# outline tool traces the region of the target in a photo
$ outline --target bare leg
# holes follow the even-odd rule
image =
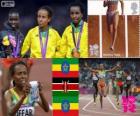
[[[93,94],[94,99],[94,103],[96,103],[96,99],[98,91],[98,89],[97,85],[98,84],[94,85],[94,96]]]
[[[107,95],[107,86],[106,86],[102,88],[102,92],[104,97],[108,96]]]
[[[95,85],[93,85],[94,89],[93,87],[94,91],[93,94],[94,102],[95,104],[96,100],[96,90]]]
[[[111,47],[113,51],[114,49],[114,48],[117,36],[117,31],[119,19],[119,13],[118,12],[114,14],[113,21],[113,37],[112,46]]]
[[[101,108],[103,108],[103,96],[101,94],[100,97]]]
[[[106,80],[105,84],[106,82],[105,86],[106,84],[105,89],[105,97],[108,93],[109,95],[109,82]]]
[[[110,35],[111,41],[111,46],[110,47],[112,51],[113,36],[113,26],[112,19],[113,21],[111,14],[107,14],[107,25],[108,31]]]
[[[120,87],[118,85],[116,88],[116,100],[118,106],[119,104],[119,99]]]
[[[103,99],[102,101],[103,97],[103,93],[101,92],[103,92],[101,87],[98,83],[98,90],[100,97],[100,99],[101,109],[103,105]]]
[[[101,88],[101,93],[100,98],[101,108],[103,108],[103,96],[106,97],[106,87],[102,87],[104,88]]]

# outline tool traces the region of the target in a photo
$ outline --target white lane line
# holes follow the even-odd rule
[[[95,113],[93,114],[97,113],[95,114],[101,114],[109,116],[127,116],[129,115],[124,115],[112,113],[100,112],[95,111],[91,110],[85,110],[87,109],[83,110],[90,113]]]
[[[128,26],[127,19],[127,15],[125,15],[125,53],[127,59],[128,57]]]
[[[82,110],[85,110],[87,106],[91,104],[93,101],[93,99],[89,101],[88,104],[83,107]]]
[[[111,100],[107,95],[107,98],[110,103],[113,107],[114,109],[118,111],[118,109]]]

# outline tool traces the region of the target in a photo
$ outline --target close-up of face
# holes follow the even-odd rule
[[[104,69],[104,65],[102,64],[99,65],[100,70],[103,70]]]
[[[81,11],[79,6],[72,6],[70,9],[70,16],[73,22],[73,23],[78,24],[79,22],[83,16],[82,12]]]
[[[51,18],[49,16],[48,11],[44,10],[45,9],[40,9],[37,14],[37,19],[39,27],[47,27],[49,22],[51,21]]]
[[[28,77],[29,75],[28,74],[27,67],[25,65],[19,64],[17,65],[16,65],[14,69],[14,73],[13,76],[12,76],[15,83],[15,85],[19,86],[23,86],[26,82],[27,83],[29,78]]]
[[[19,14],[15,13],[11,13],[13,14],[9,14],[9,20],[8,18],[9,24],[10,24],[12,28],[16,28],[19,27]]]

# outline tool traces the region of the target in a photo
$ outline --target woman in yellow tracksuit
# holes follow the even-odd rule
[[[34,27],[35,28],[30,29],[27,35],[24,40],[21,52],[21,55],[24,57],[28,50],[30,50],[30,57],[33,58],[51,58],[55,57],[56,50],[57,46],[57,43],[60,39],[60,37],[57,31],[51,27],[49,26],[50,20],[51,22],[52,13],[51,9],[47,6],[43,6],[38,10],[37,15],[38,26]]]
[[[82,20],[83,14],[83,6],[79,3],[74,3],[72,4],[71,4],[69,9],[70,13],[70,16],[72,20],[71,24],[67,27],[66,28],[62,36],[62,38],[60,44],[60,52],[62,56],[69,58],[87,58],[88,56],[88,34],[87,23]]]

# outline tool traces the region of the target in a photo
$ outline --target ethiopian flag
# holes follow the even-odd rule
[[[78,66],[79,60],[77,59],[53,59],[52,71],[53,77],[52,91],[53,99],[53,105],[52,103],[53,109],[53,116],[60,116],[58,115],[65,116],[69,116],[73,115],[74,116],[78,116],[79,112],[78,113],[79,105],[78,103],[79,99],[79,82],[78,78],[79,68],[79,64]]]

